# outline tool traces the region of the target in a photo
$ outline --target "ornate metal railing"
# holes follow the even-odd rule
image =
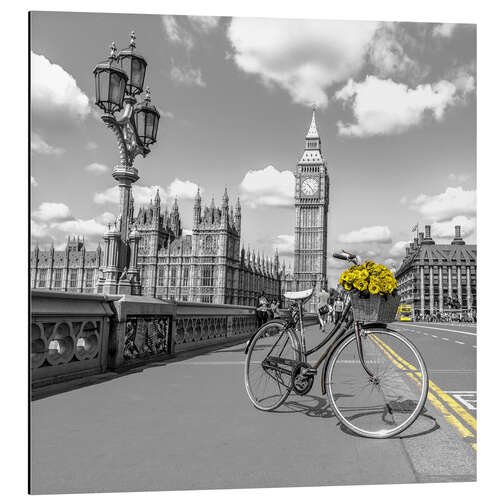
[[[176,352],[192,349],[207,344],[219,343],[246,336],[250,336],[256,329],[256,318],[254,308],[242,306],[220,305],[193,303],[178,303],[174,322],[175,332],[174,339]]]
[[[170,340],[171,332],[171,316],[128,316],[126,322],[126,327],[123,355],[125,361],[144,357],[171,353],[171,344]]]

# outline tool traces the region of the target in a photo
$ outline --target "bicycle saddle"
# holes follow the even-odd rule
[[[301,300],[305,301],[309,299],[313,294],[314,290],[313,288],[307,290],[292,292],[286,292],[284,293],[284,297],[291,300]]]

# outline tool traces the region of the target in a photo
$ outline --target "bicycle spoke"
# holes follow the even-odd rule
[[[272,410],[284,401],[290,392],[291,388],[291,363],[296,361],[298,355],[293,348],[290,333],[284,330],[281,323],[271,323],[263,326],[253,339],[248,352],[245,367],[245,381],[248,395],[256,407],[263,410]]]
[[[383,437],[397,433],[411,424],[418,415],[425,402],[427,387],[421,384],[422,374],[427,378],[421,357],[413,346],[403,337],[386,330],[379,330],[374,334],[368,333],[361,336],[364,360],[373,377],[366,372],[361,364],[354,335],[345,341],[334,355],[327,371],[327,390],[330,401],[337,415],[345,425],[355,432],[372,437]],[[398,362],[390,352],[395,353],[407,363]],[[410,370],[406,367],[410,365],[417,368]]]

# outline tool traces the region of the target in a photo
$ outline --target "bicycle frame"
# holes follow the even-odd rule
[[[303,327],[302,308],[299,308],[299,320],[297,323],[300,333],[300,341],[298,344],[300,347],[300,360],[307,363],[307,357],[316,352],[329,343],[331,344],[325,350],[320,357],[311,367],[312,372],[316,374],[318,369],[325,360],[328,360],[324,365],[321,379],[322,381],[322,393],[326,394],[326,388],[324,383],[325,377],[325,373],[329,358],[331,357],[340,343],[349,335],[354,331],[356,339],[358,354],[363,368],[371,379],[374,376],[365,363],[363,350],[361,340],[361,331],[366,327],[375,326],[384,328],[387,326],[380,324],[366,325],[353,321],[346,321],[348,315],[351,309],[351,305],[349,301],[340,320],[332,329],[324,339],[310,350],[306,350],[305,336]]]

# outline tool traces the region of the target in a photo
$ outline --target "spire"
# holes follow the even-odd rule
[[[308,132],[306,136],[306,139],[320,139],[316,123],[315,115],[316,111],[316,107],[314,104],[312,107],[312,117],[310,125]]]
[[[198,186],[198,188],[193,207],[193,228],[196,228],[199,224],[201,220],[201,199],[200,190]]]
[[[177,197],[175,197],[172,209],[173,210],[171,211],[178,212],[178,204]]]
[[[160,201],[159,189],[157,189],[155,199],[155,205],[157,206],[161,205],[160,204],[161,199]]]
[[[227,191],[227,186],[224,191],[224,193],[222,199],[222,207],[227,207],[229,199]]]
[[[237,232],[241,234],[241,206],[239,197],[238,197],[236,202],[234,216],[234,223],[236,227]]]
[[[321,151],[321,142],[316,121],[316,107],[313,106],[311,122],[305,138],[305,148],[298,165],[308,165],[312,164],[317,165],[325,164]]]

